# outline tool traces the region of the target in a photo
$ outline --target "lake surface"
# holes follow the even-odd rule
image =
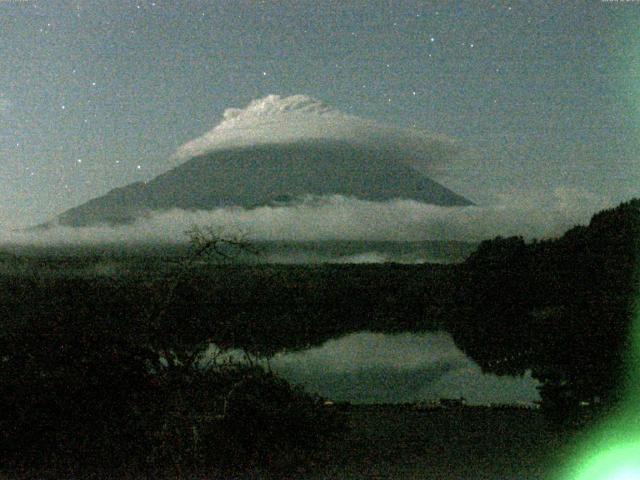
[[[306,390],[338,402],[365,403],[384,403],[427,402],[444,398],[464,398],[469,405],[512,404],[532,405],[540,398],[537,391],[538,381],[532,378],[530,370],[520,377],[500,376],[485,373],[455,345],[450,335],[446,332],[389,334],[361,332],[326,341],[320,346],[300,351],[278,353],[268,361],[272,369],[291,382],[303,385]]]

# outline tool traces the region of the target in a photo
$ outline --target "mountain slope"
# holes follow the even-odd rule
[[[60,224],[78,227],[102,223],[117,224],[130,222],[145,212],[167,210],[175,208],[190,210],[209,210],[224,206],[236,205],[247,208],[286,203],[306,195],[329,195],[336,194],[374,201],[383,201],[399,198],[446,206],[464,206],[472,203],[416,171],[408,165],[412,159],[405,159],[387,150],[361,146],[345,141],[318,140],[281,144],[268,144],[213,151],[193,158],[146,183],[138,182],[112,191],[64,213],[57,218]]]

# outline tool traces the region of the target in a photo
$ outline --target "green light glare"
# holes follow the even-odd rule
[[[632,442],[634,443],[620,444],[608,449],[599,449],[588,461],[577,467],[569,478],[583,480],[640,480],[640,442]]]
[[[623,399],[611,415],[600,424],[594,427],[582,437],[582,441],[567,447],[564,451],[571,460],[567,465],[563,475],[556,477],[565,480],[640,480],[640,332],[640,311],[636,301],[635,316],[631,331],[629,333],[630,346],[626,356],[626,375],[624,380],[625,392]]]
[[[640,469],[636,468],[626,470],[622,470],[614,474],[611,480],[636,480],[640,478]]]

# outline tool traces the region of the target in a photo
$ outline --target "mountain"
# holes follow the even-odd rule
[[[378,148],[341,140],[304,140],[296,142],[266,144],[220,149],[192,157],[176,167],[147,182],[138,182],[119,188],[63,213],[57,219],[60,224],[75,227],[103,224],[118,224],[129,223],[148,212],[174,209],[197,210],[210,210],[225,206],[238,206],[246,208],[294,203],[306,196],[340,195],[375,201],[406,199],[443,206],[458,206],[471,205],[470,201],[423,175],[409,165],[414,159],[404,158],[390,149]]]

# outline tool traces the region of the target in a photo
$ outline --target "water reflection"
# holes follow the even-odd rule
[[[540,399],[536,388],[538,383],[528,370],[522,377],[499,376],[482,373],[480,367],[468,358],[455,345],[450,335],[446,332],[387,334],[361,332],[328,341],[321,346],[298,352],[277,354],[270,361],[272,369],[294,383],[304,384],[306,389],[336,401],[349,401],[355,403],[372,403],[383,402],[394,403],[427,401],[442,398],[465,398],[469,404],[507,403],[530,404]]]

